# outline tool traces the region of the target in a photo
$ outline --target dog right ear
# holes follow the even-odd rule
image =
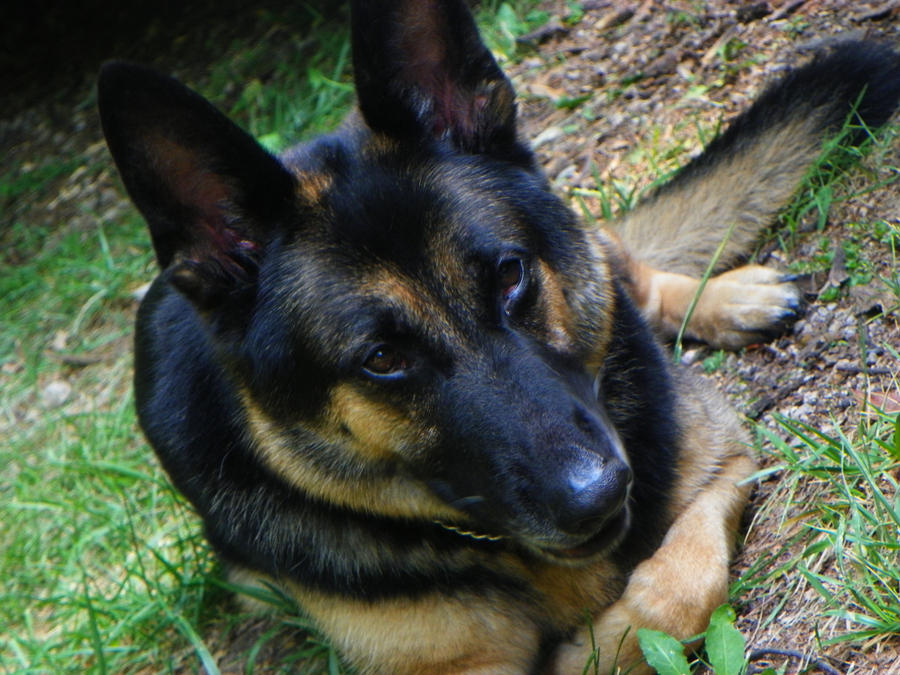
[[[428,138],[445,139],[458,150],[468,153],[484,153],[531,165],[532,155],[517,137],[515,93],[511,84],[480,37],[473,17],[465,0],[352,0],[351,13],[354,77],[360,111],[371,129],[406,142],[419,143]]]
[[[255,283],[259,258],[295,199],[294,179],[276,159],[202,97],[173,79],[137,65],[114,62],[103,65],[98,82],[98,100],[102,127],[111,152],[128,193],[148,223],[158,261],[163,268],[171,269],[171,282],[202,308],[209,308],[218,298],[231,292],[235,286]]]

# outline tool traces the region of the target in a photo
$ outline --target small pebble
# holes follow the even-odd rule
[[[58,408],[64,404],[70,399],[72,392],[72,387],[66,382],[62,380],[55,380],[44,387],[41,396],[43,406],[48,409]]]

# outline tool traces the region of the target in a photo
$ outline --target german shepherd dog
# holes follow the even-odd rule
[[[352,45],[358,108],[338,131],[274,157],[201,97],[168,77],[123,62],[104,65],[98,89],[103,130],[127,191],[148,223],[161,271],[142,303],[137,320],[135,385],[140,424],[175,485],[202,514],[209,540],[228,564],[285,588],[358,673],[384,675],[580,674],[595,648],[601,673],[641,662],[635,629],[649,626],[685,639],[702,631],[712,610],[726,599],[729,561],[754,467],[745,431],[723,397],[672,361],[658,341],[677,330],[717,247],[731,235],[687,326],[690,337],[734,349],[784,329],[800,312],[800,294],[788,278],[768,268],[738,265],[821,150],[822,137],[853,114],[870,127],[886,122],[900,96],[900,58],[887,48],[861,43],[845,45],[784,77],[671,181],[606,231],[586,226],[557,198],[517,130],[514,91],[480,37],[464,0],[357,0],[352,7]]]

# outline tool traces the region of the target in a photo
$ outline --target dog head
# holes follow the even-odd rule
[[[608,418],[596,377],[609,345],[617,296],[603,248],[550,190],[529,149],[518,137],[513,89],[482,41],[463,0],[354,2],[352,38],[358,110],[341,130],[275,158],[196,94],[171,79],[136,66],[108,63],[101,74],[99,97],[103,130],[128,192],[148,222],[164,283],[185,298],[214,345],[215,358],[242,402],[249,442],[259,459],[294,487],[330,503],[375,514],[436,521],[471,536],[503,537],[556,559],[582,559],[612,546],[627,528],[631,471],[617,433]]]

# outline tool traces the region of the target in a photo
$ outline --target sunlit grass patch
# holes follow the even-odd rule
[[[196,518],[174,493],[136,435],[131,395],[125,388],[117,402],[106,409],[80,412],[50,411],[27,428],[12,430],[0,452],[4,469],[4,498],[0,507],[0,537],[5,543],[2,559],[4,589],[0,602],[2,652],[10,657],[6,672],[47,672],[51,673],[118,672],[170,658],[155,651],[166,648],[166,634],[173,631],[172,615],[185,613],[196,621],[204,605],[196,597],[205,595],[214,562],[201,538]]]
[[[887,412],[870,403],[863,412],[858,426],[852,432],[837,426],[828,431],[784,418],[778,420],[784,435],[763,430],[772,456],[781,463],[782,480],[770,502],[781,522],[799,525],[793,543],[796,555],[788,563],[766,569],[762,577],[796,571],[795,583],[811,586],[826,603],[822,621],[831,625],[825,641],[874,638],[900,631],[900,494],[897,477],[900,459],[900,414]],[[892,405],[896,406],[900,396],[895,390]]]

